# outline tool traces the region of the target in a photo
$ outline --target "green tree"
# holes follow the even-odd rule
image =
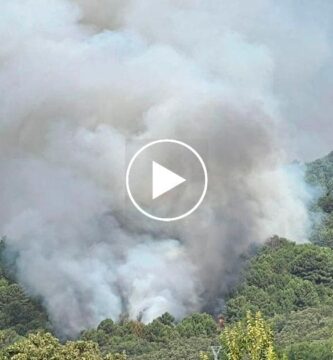
[[[97,329],[98,330],[104,331],[106,334],[111,335],[112,335],[115,329],[115,325],[113,321],[114,320],[109,319],[105,319],[107,320],[102,321],[99,325]]]
[[[178,324],[176,328],[180,335],[184,337],[188,337],[204,335],[212,336],[217,334],[217,325],[215,320],[210,315],[203,313],[194,313],[183,320]]]
[[[306,165],[306,178],[309,184],[317,188],[322,194],[320,198],[312,206],[313,217],[317,220],[317,224],[314,227],[310,239],[313,242],[322,246],[327,246],[333,248],[333,152],[323,158]]]
[[[15,343],[4,350],[3,357],[4,360],[26,360],[30,359],[39,360],[47,360],[45,359],[53,360],[60,359],[59,352],[60,348],[60,344],[58,340],[48,333],[39,333],[35,334],[31,334],[27,337]]]
[[[20,339],[20,337],[16,332],[15,330],[11,329],[7,329],[5,330],[1,330],[0,333],[0,350],[14,343]]]
[[[241,360],[245,359],[254,360],[276,360],[277,356],[274,348],[273,339],[273,334],[267,322],[263,318],[260,312],[254,314],[248,312],[245,319],[233,325],[226,328],[221,335],[221,342],[228,360]]]
[[[31,334],[26,338],[20,340],[4,349],[0,358],[3,360],[105,360],[126,360],[126,354],[108,354],[103,358],[101,353],[97,344],[89,341],[70,341],[63,345],[54,337],[48,333],[42,333],[40,332],[35,334]]]

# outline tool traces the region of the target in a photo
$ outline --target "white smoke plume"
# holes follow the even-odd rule
[[[167,310],[179,318],[192,311],[208,308],[226,291],[237,268],[239,255],[251,244],[262,242],[274,233],[299,241],[306,241],[309,222],[306,206],[311,194],[303,183],[301,171],[287,165],[293,157],[309,158],[329,152],[333,135],[330,114],[332,110],[332,31],[333,3],[328,0],[311,2],[260,0],[158,0],[1,0],[0,9],[0,235],[6,235],[9,247],[18,253],[18,278],[29,293],[41,296],[55,326],[64,336],[71,336],[109,317],[116,319],[125,312],[134,318],[140,315],[146,323]],[[209,143],[208,165],[210,180],[209,190],[204,203],[191,218],[171,226],[161,225],[145,219],[134,209],[124,206],[125,145],[128,140],[167,138],[203,139]]]

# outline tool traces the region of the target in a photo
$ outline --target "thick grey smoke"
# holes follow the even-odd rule
[[[332,109],[332,45],[333,3],[328,0],[310,2],[259,0],[246,1],[152,0],[48,0],[2,0],[0,6],[0,235],[7,235],[9,247],[19,253],[17,261],[19,279],[30,293],[41,296],[57,329],[65,335],[72,335],[108,317],[117,319],[124,311],[134,318],[141,314],[146,322],[168,310],[179,318],[190,312],[211,306],[216,298],[224,294],[238,266],[238,257],[251,243],[259,243],[274,234],[305,242],[309,223],[306,204],[312,195],[303,183],[301,170],[286,164],[294,157],[312,157],[329,150],[333,133],[330,116]],[[147,221],[134,209],[124,204],[125,143],[130,140],[165,138],[208,140],[210,186],[204,205],[187,220],[168,226]]]

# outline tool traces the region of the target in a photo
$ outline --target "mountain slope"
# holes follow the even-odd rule
[[[306,178],[309,183],[310,184],[316,187],[321,191],[321,195],[318,201],[318,203],[314,204],[313,210],[315,223],[311,237],[311,241],[322,246],[328,246],[333,248],[333,152],[332,152],[326,156],[306,165]]]

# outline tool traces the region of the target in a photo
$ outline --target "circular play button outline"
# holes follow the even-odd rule
[[[126,175],[126,189],[129,197],[131,201],[136,208],[140,212],[151,219],[164,222],[168,222],[180,220],[188,216],[194,212],[198,208],[202,202],[206,194],[208,186],[208,175],[206,166],[202,158],[196,150],[189,145],[181,141],[172,139],[159,139],[151,142],[145,145],[138,150],[131,159],[127,168]],[[129,178],[132,166],[139,155],[145,150],[155,145],[162,143],[171,143],[179,145],[184,147],[195,155],[195,156],[199,161],[204,173],[204,185],[203,190],[200,197],[198,201],[191,209],[184,213],[178,216],[174,217],[159,217],[149,213],[142,208],[135,200],[132,194],[129,183]]]

